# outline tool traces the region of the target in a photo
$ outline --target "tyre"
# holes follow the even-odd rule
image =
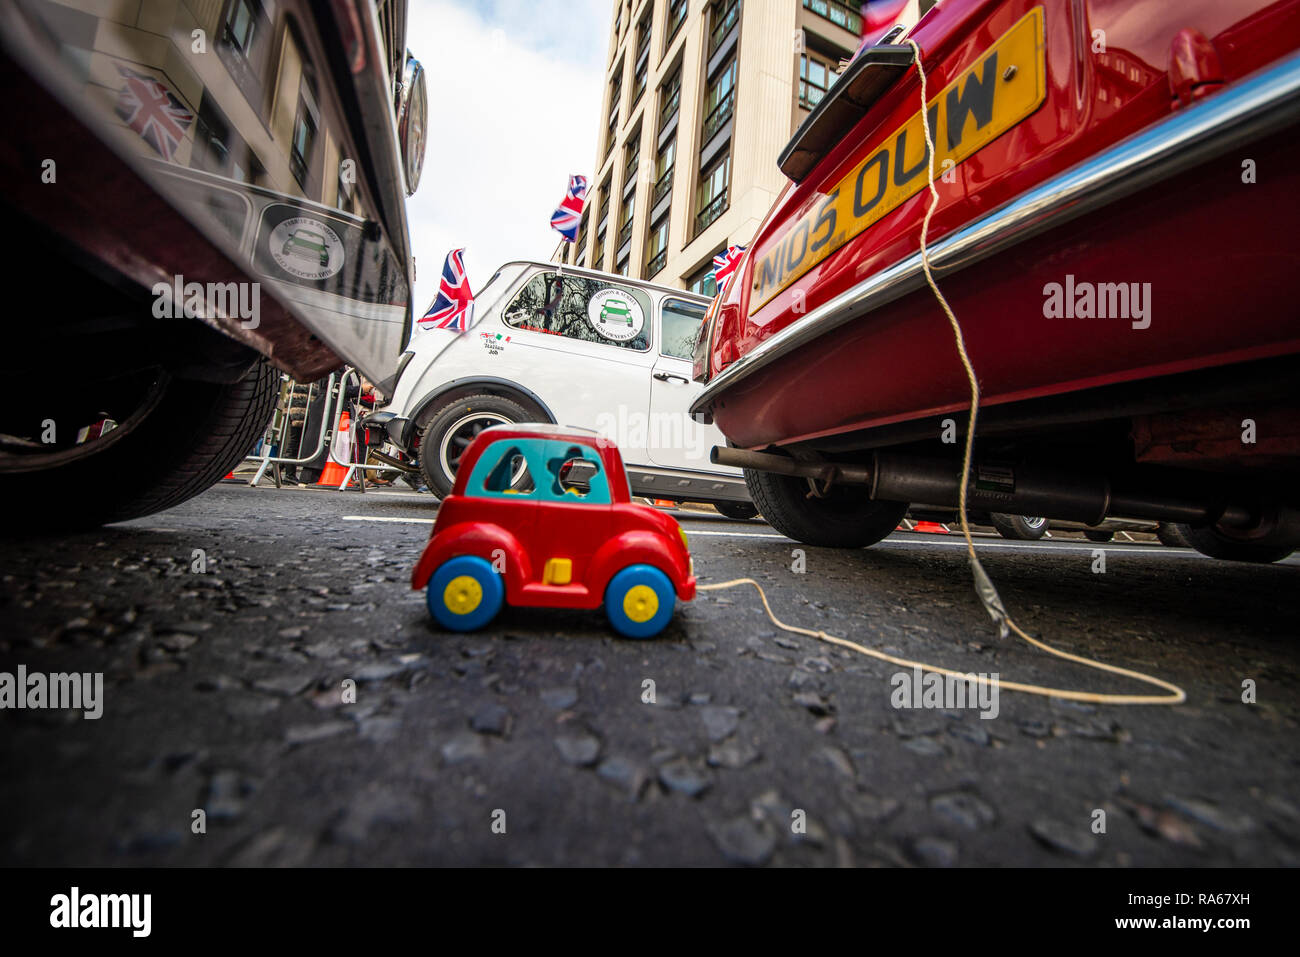
[[[1170,547],[1188,548],[1192,547],[1180,530],[1178,524],[1162,522],[1157,526],[1156,535],[1161,544]]]
[[[718,502],[713,505],[719,513],[728,518],[739,521],[749,520],[758,516],[758,509],[749,503],[739,502]]]
[[[1175,527],[1191,547],[1207,556],[1223,560],[1265,564],[1279,561],[1289,556],[1295,550],[1289,546],[1265,545],[1233,539],[1213,527],[1194,527],[1184,524],[1176,524]]]
[[[1033,541],[1043,538],[1048,529],[1048,520],[1043,517],[1029,517],[995,512],[990,514],[990,522],[1003,538],[1014,540]]]
[[[279,374],[265,359],[259,359],[243,377],[231,384],[176,378],[158,369],[147,373],[127,389],[121,381],[103,388],[105,411],[111,410],[118,427],[87,443],[58,446],[51,452],[35,451],[0,455],[0,489],[11,506],[5,525],[9,529],[27,532],[71,531],[144,516],[176,506],[213,486],[252,450],[270,419],[277,399]],[[84,403],[89,397],[73,395],[69,401]],[[77,418],[68,427],[75,436]]]
[[[626,567],[612,577],[606,589],[604,601],[607,616],[614,629],[625,637],[642,639],[653,637],[663,630],[672,618],[676,597],[672,584],[666,574],[650,565],[638,564]]]
[[[1114,537],[1114,532],[1109,530],[1099,530],[1087,529],[1082,532],[1086,539],[1091,542],[1098,543],[1108,543],[1112,541]]]
[[[478,433],[491,426],[532,421],[525,409],[513,400],[498,396],[484,394],[453,401],[439,408],[420,431],[419,461],[429,488],[442,499],[451,493],[461,456]]]
[[[907,512],[908,503],[869,500],[863,487],[835,485],[822,497],[815,497],[806,479],[769,472],[744,469],[746,483],[754,504],[767,522],[781,533],[804,544],[828,547],[857,548],[875,544],[894,531]]]
[[[431,577],[426,590],[426,602],[432,616],[444,629],[460,632],[473,631],[486,625],[497,615],[504,603],[504,584],[501,577],[487,560],[474,556],[459,556],[443,563]]]

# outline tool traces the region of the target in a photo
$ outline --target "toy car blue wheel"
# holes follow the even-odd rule
[[[486,560],[473,556],[459,556],[444,563],[434,572],[427,587],[427,605],[434,619],[444,628],[455,631],[471,631],[482,627],[492,620],[500,610],[504,602],[504,585],[501,577]]]
[[[676,595],[669,578],[656,568],[642,563],[624,568],[610,580],[605,593],[605,609],[612,626],[622,635],[633,638],[648,638],[658,634],[672,618]]]

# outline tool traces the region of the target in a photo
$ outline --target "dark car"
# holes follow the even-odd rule
[[[251,450],[270,418],[282,371],[308,383],[349,362],[386,393],[411,326],[412,261],[405,203],[420,179],[426,123],[423,71],[405,48],[405,2],[245,0],[195,4],[158,0],[77,8],[45,0],[18,0],[0,6],[0,55],[5,145],[0,151],[11,297],[2,364],[11,400],[0,405],[0,487],[23,507],[9,510],[8,528],[72,528],[140,516],[179,503],[214,484]]]

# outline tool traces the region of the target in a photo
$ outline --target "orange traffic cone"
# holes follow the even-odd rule
[[[327,457],[326,465],[314,487],[321,487],[340,488],[348,472],[348,467],[340,463],[332,455]],[[350,435],[350,414],[345,410],[341,414],[335,438]],[[349,487],[355,485],[355,478],[349,483]],[[349,453],[348,458],[352,458]]]

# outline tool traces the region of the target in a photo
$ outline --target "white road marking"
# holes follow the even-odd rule
[[[1157,545],[1130,547],[1109,546],[1098,543],[1073,543],[1062,541],[1054,544],[976,541],[977,552],[988,550],[1004,550],[1037,552],[1090,552],[1096,547],[1108,554],[1138,554],[1200,559],[1209,557],[1188,549],[1174,549]],[[965,541],[958,536],[954,539],[922,540],[887,538],[873,547],[947,546],[965,550]],[[688,537],[723,537],[788,541],[798,544],[782,535],[752,532],[735,532],[688,529]],[[388,523],[433,524],[435,519],[347,515],[341,520]],[[1285,561],[1277,564],[1297,564],[1293,561]]]
[[[342,517],[343,521],[358,521],[390,523],[427,524],[432,525],[436,519],[430,518],[414,518],[367,516],[359,515],[347,515]]]

